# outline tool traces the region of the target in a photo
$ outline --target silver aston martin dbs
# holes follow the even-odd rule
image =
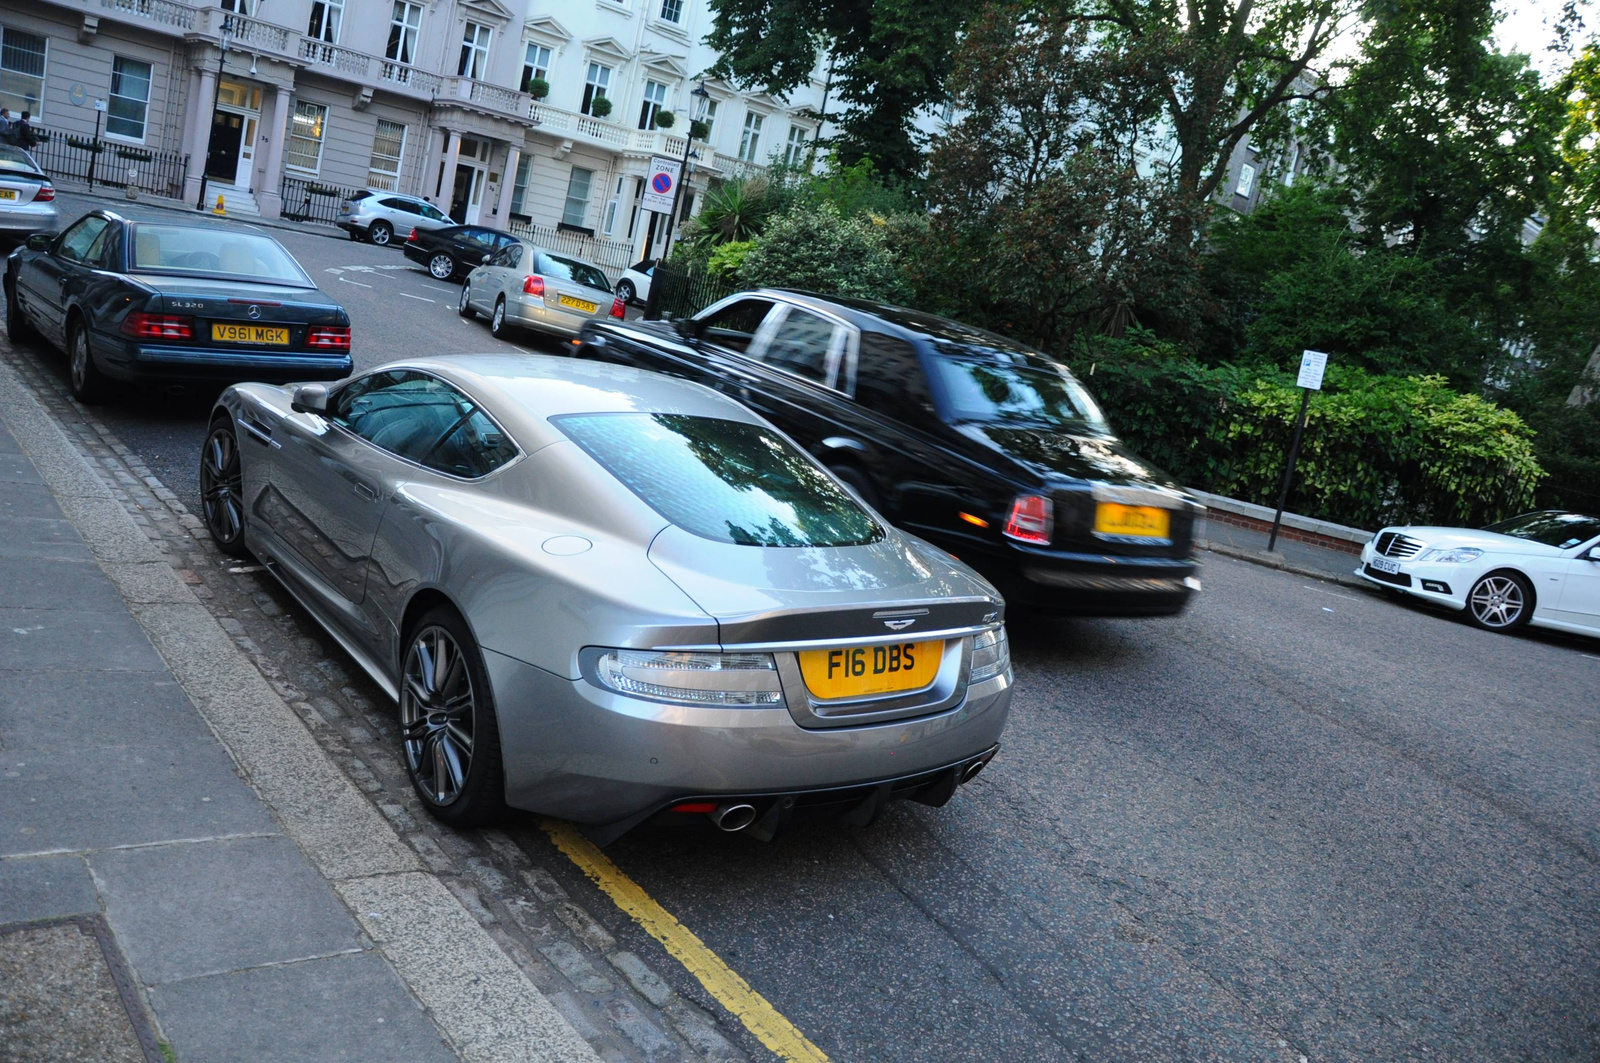
[[[404,758],[420,796],[437,817],[456,824],[482,823],[508,806],[566,817],[610,838],[652,815],[706,815],[723,828],[768,836],[787,816],[822,806],[863,824],[895,797],[941,805],[992,757],[1010,704],[1012,679],[1000,595],[950,555],[888,526],[782,434],[747,409],[702,386],[622,367],[544,357],[488,355],[394,363],[331,387],[238,384],[219,398],[199,470],[207,525],[227,553],[253,552],[399,704]]]

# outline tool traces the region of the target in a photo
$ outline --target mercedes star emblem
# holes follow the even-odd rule
[[[259,319],[261,312],[259,306],[255,305],[249,305],[247,312],[248,316],[252,319]]]

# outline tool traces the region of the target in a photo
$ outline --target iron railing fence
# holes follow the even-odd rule
[[[613,281],[633,263],[633,246],[630,242],[610,240],[558,229],[554,226],[530,223],[514,217],[507,225],[507,230],[532,242],[549,251],[569,254],[599,266]]]
[[[667,262],[659,263],[652,277],[652,296],[661,317],[670,320],[692,316],[708,306],[743,289],[708,273],[702,269],[689,269]]]
[[[189,158],[187,154],[152,149],[108,139],[68,134],[58,130],[35,128],[38,141],[29,151],[48,176],[86,182],[91,188],[98,185],[135,190],[157,196],[182,200]]]
[[[331,185],[318,181],[299,178],[285,174],[280,185],[282,216],[297,221],[308,221],[334,224],[342,202],[354,196],[358,190]]]

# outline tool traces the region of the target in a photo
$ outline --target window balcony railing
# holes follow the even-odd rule
[[[120,16],[131,16],[138,19],[186,30],[192,29],[195,23],[196,9],[173,0],[100,0],[100,8],[113,13],[113,17]]]
[[[443,100],[457,99],[475,104],[483,109],[525,120],[536,117],[536,106],[532,97],[526,93],[463,76],[450,76],[440,79],[444,82],[438,93],[439,98]]]

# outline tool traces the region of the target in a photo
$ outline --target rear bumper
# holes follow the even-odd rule
[[[515,807],[555,815],[588,825],[639,819],[686,797],[770,795],[870,786],[949,768],[984,754],[997,744],[1009,710],[1013,685],[1009,674],[974,684],[955,708],[928,716],[874,725],[811,730],[798,726],[788,708],[730,709],[671,706],[613,694],[582,680],[569,680],[487,649],[484,654],[496,702],[509,804]]]
[[[507,320],[519,327],[533,329],[568,338],[575,337],[586,323],[599,319],[599,315],[548,307],[541,297],[519,296],[507,300],[506,311]]]
[[[97,364],[107,375],[120,380],[189,380],[198,379],[220,382],[256,381],[268,383],[342,379],[353,372],[353,360],[349,354],[331,355],[304,353],[267,353],[193,347],[169,347],[132,344],[122,337],[98,333],[94,349]]]
[[[0,234],[23,236],[41,232],[52,232],[58,229],[58,211],[52,202],[47,204],[27,204],[19,206],[0,205]]]
[[[1003,594],[1009,608],[1060,615],[1115,616],[1153,616],[1179,614],[1199,587],[1199,564],[1192,558],[1133,557],[1018,548],[1013,550],[981,554],[958,548],[957,554],[992,581]]]

